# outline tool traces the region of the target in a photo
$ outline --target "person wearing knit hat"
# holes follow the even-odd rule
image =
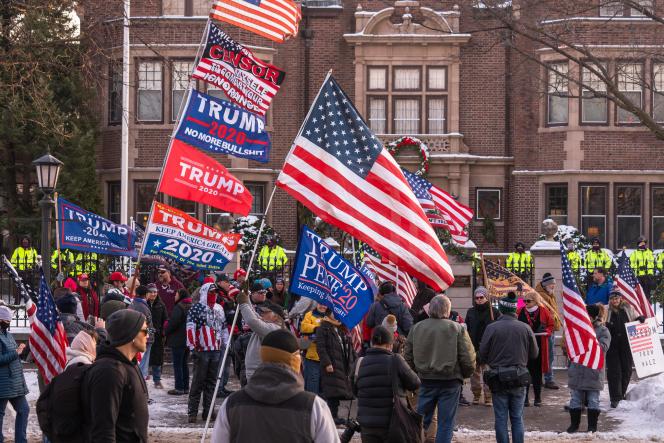
[[[96,348],[99,335],[93,331],[81,331],[74,338],[66,350],[67,363],[65,369],[71,366],[82,364],[89,365],[93,363],[96,358]]]
[[[392,314],[388,314],[383,320],[381,324],[384,327],[394,335],[397,331],[397,321],[396,317]]]
[[[84,331],[94,332],[95,328],[87,322],[81,321],[76,314],[78,305],[78,298],[71,292],[58,298],[56,302],[56,306],[59,313],[59,317],[64,329],[69,344],[71,344],[74,339],[79,332]],[[100,328],[99,334],[105,336],[106,334],[99,324]]]
[[[211,440],[213,443],[248,442],[281,443],[285,437],[276,429],[287,429],[292,436],[300,436],[300,440],[318,443],[338,442],[338,434],[328,406],[322,398],[304,390],[304,385],[300,370],[300,350],[296,338],[288,331],[280,329],[266,334],[260,347],[261,363],[245,387],[226,398],[222,404],[214,424]]]
[[[90,419],[86,424],[90,441],[106,441],[109,435],[114,436],[114,441],[148,441],[148,390],[143,377],[137,367],[136,360],[137,354],[146,350],[149,331],[145,316],[137,311],[125,309],[116,312],[108,317],[106,325],[109,336],[108,343],[102,343],[99,347],[96,361],[87,371],[81,389],[82,402],[88,407]]]
[[[18,345],[9,330],[14,313],[6,306],[0,306],[0,357],[3,361],[2,370],[2,380],[0,392],[0,400],[3,406],[0,415],[3,419],[7,403],[11,403],[16,414],[14,435],[16,442],[27,442],[27,428],[30,409],[26,396],[28,391],[19,354],[25,349],[25,344]],[[0,441],[3,441],[2,420],[0,419]]]
[[[556,286],[556,280],[551,273],[547,273],[543,274],[541,282],[535,287],[542,303],[550,313],[553,320],[553,332],[548,338],[548,361],[552,363],[554,359],[555,337],[555,331],[559,331],[563,328],[558,307],[557,298],[555,294]],[[544,375],[544,387],[548,389],[552,389],[556,390],[560,387],[554,382],[554,374],[552,365],[550,363],[549,370]]]
[[[480,344],[479,359],[495,371],[500,371],[501,368],[516,367],[518,372],[527,374],[527,366],[529,359],[535,359],[540,351],[533,332],[529,326],[516,318],[517,298],[515,292],[511,292],[499,302],[499,309],[502,314],[497,320],[487,326]],[[507,422],[509,417],[511,424],[512,441],[524,441],[523,411],[526,394],[525,384],[518,387],[503,387],[500,382],[491,386],[495,423],[496,441],[511,441]]]

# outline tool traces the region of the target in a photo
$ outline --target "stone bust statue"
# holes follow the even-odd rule
[[[554,237],[558,230],[558,225],[552,219],[547,219],[542,222],[542,231],[545,237],[545,241],[555,241]]]

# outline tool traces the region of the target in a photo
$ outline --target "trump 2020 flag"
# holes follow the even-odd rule
[[[278,185],[326,222],[348,232],[354,237],[368,244],[382,256],[410,275],[426,283],[436,290],[443,290],[453,283],[454,277],[446,255],[418,200],[410,188],[400,167],[365,123],[354,106],[332,76],[328,74],[296,138],[277,181]]]
[[[212,206],[227,211],[247,216],[250,211],[253,198],[247,188],[222,165],[196,149],[176,139],[173,139],[158,191],[177,198],[194,201]]]
[[[193,268],[214,271],[221,271],[232,258],[242,234],[223,233],[199,221],[185,213],[177,209],[161,203],[155,202],[143,244],[143,255],[158,255],[170,258],[182,264]]]
[[[293,271],[289,293],[310,298],[329,307],[334,312],[335,318],[351,329],[360,322],[368,310],[373,301],[373,285],[369,281],[368,273],[356,268],[311,230],[303,226]]]
[[[59,219],[59,226],[60,248],[111,255],[137,257],[137,252],[135,248],[136,236],[134,231],[126,225],[117,224],[109,220],[82,208],[58,196],[57,215]]]

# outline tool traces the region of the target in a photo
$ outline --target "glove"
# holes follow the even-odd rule
[[[241,292],[237,295],[236,300],[238,304],[238,305],[245,304],[249,304],[249,295],[247,291],[246,290]]]
[[[640,323],[644,323],[646,319],[644,316],[639,316],[636,318]]]

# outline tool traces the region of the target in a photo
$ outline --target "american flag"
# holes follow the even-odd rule
[[[615,278],[615,283],[625,299],[635,310],[639,316],[643,316],[647,318],[656,316],[653,309],[646,296],[630,265],[629,260],[623,253],[619,259],[618,269]]]
[[[449,231],[454,241],[460,244],[465,244],[469,238],[465,229],[473,217],[474,213],[472,209],[462,204],[455,199],[447,192],[435,186],[423,178],[404,169],[403,170],[404,175],[418,200],[425,211],[430,210],[438,212],[445,223],[435,223],[440,226]]]
[[[326,222],[348,232],[354,237],[369,244],[384,257],[407,272],[437,290],[443,290],[453,283],[454,279],[447,257],[432,227],[396,162],[364,122],[358,112],[332,76],[328,74],[293,145],[276,183]]]
[[[602,369],[604,365],[604,355],[601,349],[592,324],[587,312],[585,303],[580,294],[567,254],[565,246],[561,242],[560,247],[562,264],[564,332],[569,358],[574,362],[593,369]]]
[[[223,345],[227,338],[228,331],[225,327],[225,318],[223,310],[220,305],[215,304],[213,308],[209,308],[205,303],[209,289],[215,285],[214,283],[205,283],[200,290],[200,302],[193,304],[187,315],[186,330],[186,338],[187,346],[193,350],[211,351],[224,350]]]
[[[282,43],[289,38],[298,34],[298,24],[301,18],[300,6],[291,0],[215,0],[211,9],[210,18],[229,23],[277,42]]]
[[[360,352],[362,348],[362,330],[361,328],[362,322],[359,322],[350,332],[351,343],[356,353]]]
[[[362,260],[364,265],[374,272],[381,281],[393,281],[397,287],[397,293],[408,307],[412,306],[413,301],[417,293],[417,290],[411,278],[396,266],[390,263],[384,263],[379,254],[367,245],[363,243],[363,250],[364,254]]]

